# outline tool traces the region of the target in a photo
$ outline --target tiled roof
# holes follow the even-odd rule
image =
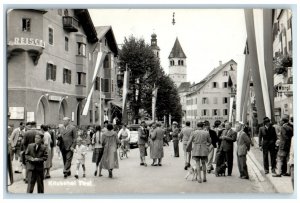
[[[178,88],[178,92],[185,92],[189,91],[190,86],[191,86],[190,82],[182,82]]]
[[[186,57],[185,53],[184,53],[182,48],[179,42],[178,38],[176,38],[174,45],[171,52],[169,56],[169,58],[186,58]]]
[[[231,60],[226,63],[219,66],[213,69],[204,79],[192,86],[190,87],[199,86],[198,88],[190,93],[188,94],[190,95],[196,92],[206,85],[208,81],[214,77],[217,73],[230,63],[235,61],[231,59]]]

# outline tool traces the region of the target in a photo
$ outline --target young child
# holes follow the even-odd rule
[[[77,164],[76,169],[76,173],[75,178],[78,179],[78,177],[80,165],[82,165],[83,171],[83,177],[85,177],[85,158],[87,151],[87,147],[85,145],[85,141],[81,139],[83,138],[78,137],[77,142],[76,148],[74,152],[75,152],[76,164]]]

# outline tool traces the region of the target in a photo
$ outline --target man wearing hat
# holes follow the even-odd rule
[[[263,152],[263,158],[265,174],[268,174],[269,172],[269,155],[270,153],[271,161],[271,165],[272,173],[276,174],[275,173],[276,163],[276,152],[275,145],[277,137],[277,135],[275,129],[271,124],[270,118],[266,117],[263,120],[263,126],[259,128],[259,145],[261,149]]]
[[[63,125],[59,130],[58,138],[61,141],[60,148],[62,154],[64,166],[63,172],[64,174],[64,178],[66,178],[71,175],[71,171],[70,171],[73,155],[74,150],[76,145],[77,135],[76,127],[70,124],[70,118],[68,117],[64,117],[63,120]]]
[[[179,134],[180,132],[179,131],[178,124],[175,120],[172,124],[172,131],[171,133],[173,142],[174,152],[174,157],[179,157]]]

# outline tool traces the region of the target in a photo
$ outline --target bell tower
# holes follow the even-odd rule
[[[168,58],[169,58],[169,74],[170,78],[174,81],[177,87],[179,87],[182,82],[187,82],[187,73],[186,60],[186,56],[182,48],[178,39],[177,37],[174,44],[174,45],[170,54]]]
[[[160,58],[159,53],[160,55],[159,51],[160,53],[160,49],[157,45],[157,36],[154,32],[151,36],[151,47],[155,55],[158,59]]]

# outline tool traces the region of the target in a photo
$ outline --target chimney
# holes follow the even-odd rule
[[[222,64],[222,61],[219,61],[219,66],[223,65]]]

